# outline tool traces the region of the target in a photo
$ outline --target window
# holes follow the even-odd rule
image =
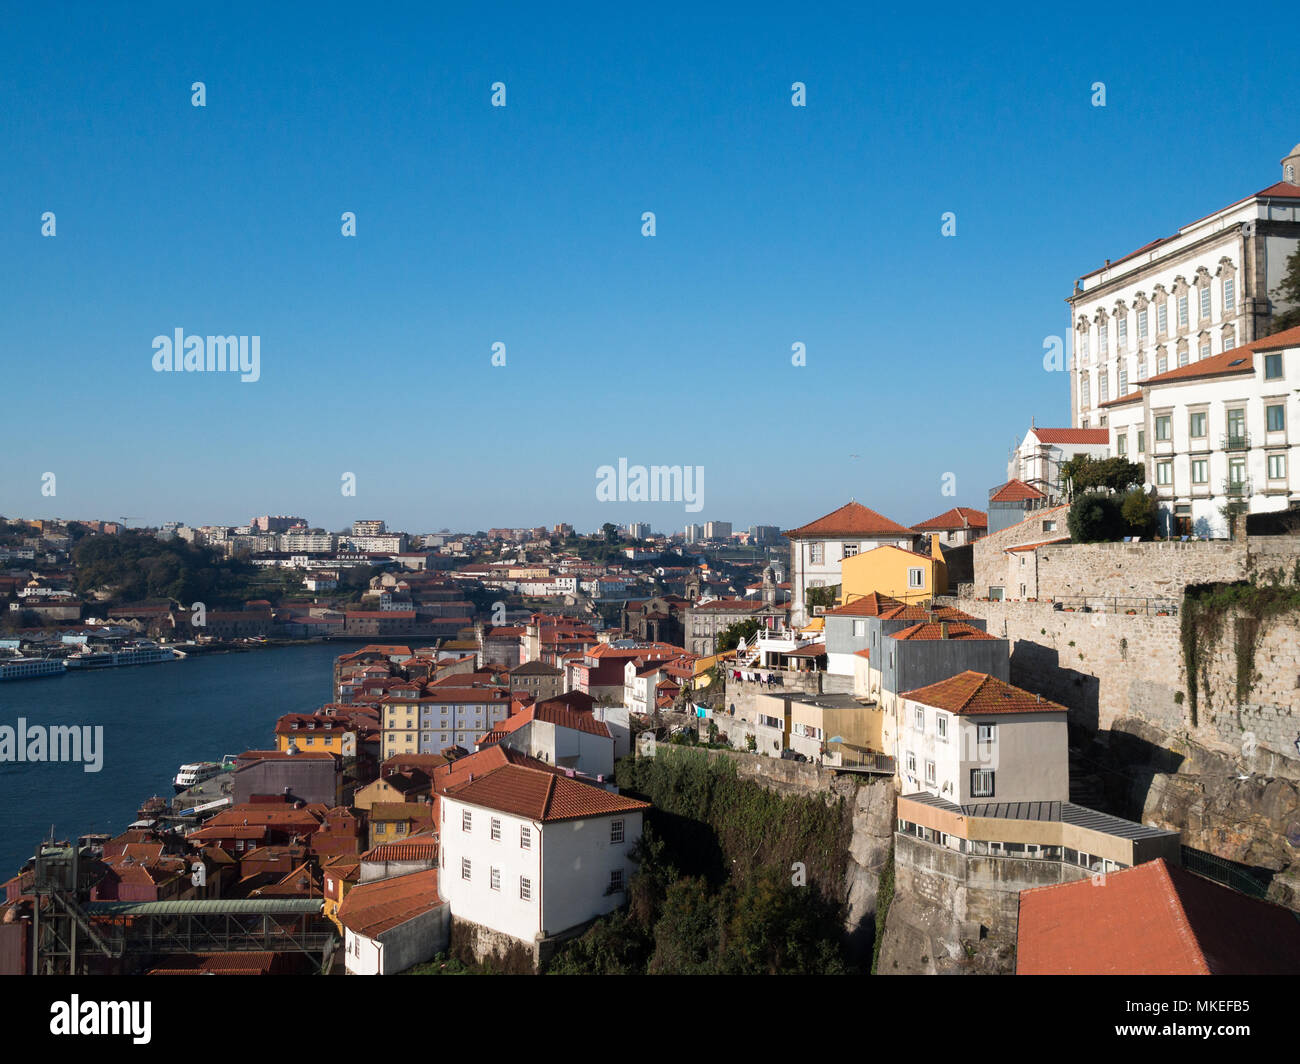
[[[1287,459],[1285,454],[1272,454],[1267,456],[1267,471],[1268,479],[1273,480],[1285,480],[1287,476]]]
[[[1266,428],[1268,432],[1277,432],[1284,431],[1286,427],[1285,418],[1285,407],[1281,404],[1271,405],[1266,407]]]
[[[1155,437],[1157,441],[1167,441],[1171,440],[1171,415],[1160,415],[1155,418]]]
[[[1280,353],[1265,354],[1264,363],[1265,367],[1264,380],[1273,380],[1282,379],[1283,375],[1282,354]]]
[[[490,824],[490,836],[493,841],[500,841],[501,837],[501,822],[499,818],[492,817]]]
[[[1232,458],[1229,462],[1229,483],[1239,489],[1243,489],[1246,481],[1246,460],[1243,458]]]
[[[1205,412],[1194,412],[1189,415],[1189,434],[1192,439],[1201,439],[1206,437],[1207,415]]]
[[[947,741],[948,737],[948,720],[945,714],[939,713],[936,718],[938,738],[942,741]]]
[[[1054,532],[1057,528],[1057,523],[1055,519],[1045,519],[1042,523],[1043,532]]]
[[[462,879],[467,881],[471,880],[471,860],[467,857],[461,859],[461,875]]]
[[[981,723],[977,725],[977,742],[981,745],[992,745],[996,740],[996,725],[992,723]]]
[[[815,542],[809,545],[809,564],[818,565],[824,564],[824,544],[820,542]]]
[[[1086,409],[1090,404],[1090,380],[1086,373],[1082,375],[1080,383],[1080,403],[1081,407]]]
[[[932,760],[925,761],[925,781],[927,785],[935,785],[937,777],[936,768],[936,763]]]
[[[1087,330],[1079,332],[1079,350],[1080,360],[1084,362],[1088,361],[1089,351],[1089,344]]]
[[[914,723],[916,730],[924,732],[925,724],[925,714],[923,708],[917,707],[914,712]]]
[[[1118,320],[1117,327],[1117,337],[1118,347],[1121,352],[1126,351],[1128,330],[1127,325],[1127,317],[1123,317]]]
[[[1210,316],[1211,292],[1207,283],[1200,288],[1200,319],[1208,319]]]
[[[500,891],[500,869],[494,867],[490,869],[490,889],[494,891]]]
[[[611,821],[611,834],[610,839],[611,843],[622,843],[624,840],[624,822],[621,818]]]
[[[1185,341],[1179,341],[1177,356],[1177,363],[1179,367],[1183,367],[1189,365],[1190,361],[1188,348]]]
[[[1137,316],[1138,336],[1139,340],[1145,340],[1148,335],[1148,312],[1146,308],[1138,310]]]
[[[1229,439],[1235,442],[1244,440],[1245,434],[1245,409],[1231,409],[1226,412],[1226,419]]]
[[[1209,358],[1211,353],[1211,342],[1207,339],[1200,344],[1199,349],[1199,359],[1202,360]]]
[[[855,619],[852,623],[852,631],[854,637],[865,637],[866,633],[866,624],[865,620],[861,620]]]
[[[529,826],[521,826],[520,831],[520,845],[522,849],[531,849],[531,830]]]
[[[1172,484],[1172,462],[1168,461],[1156,462],[1156,482],[1158,485],[1167,486]]]
[[[846,543],[843,547],[843,558],[855,557],[859,552],[859,544],[855,543]]]
[[[611,893],[624,891],[624,870],[620,869],[610,871],[609,892]]]
[[[1127,436],[1124,434],[1117,434],[1117,454],[1122,457],[1127,455]]]
[[[909,568],[908,573],[908,584],[909,588],[924,588],[925,584],[924,571],[922,568]]]
[[[1158,334],[1163,335],[1167,333],[1167,303],[1163,302],[1158,305],[1157,312],[1157,330]]]
[[[1229,276],[1223,280],[1223,305],[1225,313],[1234,309],[1235,305],[1235,277]]]
[[[994,797],[994,770],[980,769],[973,769],[971,773],[971,797]]]
[[[1128,374],[1127,359],[1122,359],[1119,366],[1118,383],[1118,396],[1126,395],[1128,390]]]
[[[1191,479],[1194,484],[1207,484],[1209,479],[1208,472],[1209,461],[1205,459],[1196,459],[1191,462]]]
[[[1108,374],[1103,371],[1099,377],[1099,403],[1105,404],[1109,399]]]
[[[1137,454],[1145,454],[1145,430],[1140,429],[1137,433]]]
[[[472,823],[472,813],[468,810],[464,810],[462,813],[462,828],[463,832],[470,832]]]
[[[531,882],[529,878],[521,877],[519,883],[520,883],[519,894],[521,900],[531,901]]]
[[[908,751],[905,758],[906,769],[908,773],[914,775],[916,771],[916,762],[915,753]]]
[[[1108,326],[1105,322],[1099,325],[1099,350],[1101,355],[1104,356],[1108,354]]]
[[[1157,374],[1162,374],[1166,372],[1168,368],[1167,354],[1163,350],[1158,353],[1156,362]]]
[[[1187,326],[1189,320],[1188,311],[1188,296],[1184,293],[1178,297],[1177,303],[1178,323],[1180,328]]]

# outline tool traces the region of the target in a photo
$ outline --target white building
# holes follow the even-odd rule
[[[336,537],[329,533],[287,532],[279,535],[279,551],[287,553],[316,553],[331,552],[335,549]]]
[[[636,868],[631,855],[642,830],[642,817],[649,805],[551,772],[517,765],[507,765],[449,789],[440,799],[441,873],[438,886],[455,919],[477,924],[530,944],[617,909],[625,901],[627,883]]]
[[[729,539],[732,535],[732,522],[710,521],[704,524],[704,538],[708,540],[720,540]]]
[[[1078,279],[1070,298],[1073,343],[1070,370],[1072,419],[1076,427],[1098,427],[1100,405],[1129,393],[1137,382],[1241,346],[1267,334],[1272,316],[1280,309],[1269,298],[1286,272],[1286,262],[1300,244],[1300,151],[1300,144],[1282,161],[1283,180],[1146,245]]]
[[[1046,495],[1049,505],[1063,498],[1060,472],[1061,465],[1080,454],[1086,454],[1095,459],[1107,458],[1110,454],[1110,438],[1106,428],[1039,428],[1031,423],[1031,428],[1010,458],[1007,469],[1008,481],[1017,480],[1034,488]]]
[[[806,594],[810,588],[841,585],[840,565],[843,559],[883,545],[891,545],[910,550],[918,537],[909,529],[852,500],[835,511],[799,528],[782,533],[790,540],[792,597],[791,602],[791,623],[797,627],[805,623],[812,612],[805,609]]]
[[[1128,395],[1111,401],[1098,411],[1106,416],[1114,454],[1145,465],[1147,488],[1154,486],[1162,510],[1161,534],[1225,537],[1230,531],[1224,509],[1230,507],[1255,513],[1281,510],[1300,500],[1300,477],[1296,472],[1300,452],[1300,398],[1300,326],[1225,353],[1149,378]]]
[[[1067,708],[981,672],[966,671],[948,679],[901,694],[897,707],[899,715],[898,770],[905,795],[924,791],[961,807],[973,802],[1045,802],[1069,800]]]
[[[348,975],[396,975],[416,964],[429,960],[448,946],[451,909],[438,897],[438,871],[433,869],[355,885],[344,899],[338,911],[338,918],[344,929],[345,967]]]
[[[488,744],[497,743],[559,768],[572,770],[594,778],[613,779],[616,741],[606,724],[590,713],[577,712],[562,702],[544,701],[524,707],[487,734]]]

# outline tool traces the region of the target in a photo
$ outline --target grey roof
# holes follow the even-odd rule
[[[962,807],[923,791],[901,796],[910,801],[964,816],[1000,819],[1064,822],[1090,830],[1129,839],[1153,838],[1176,835],[1180,833],[1130,821],[1068,802],[1051,801],[1031,802],[992,802],[970,803]]]
[[[135,902],[125,901],[92,902],[82,906],[89,914],[104,916],[127,915],[136,916],[161,915],[191,915],[287,914],[320,914],[323,909],[323,899],[278,898],[255,899],[196,900]]]

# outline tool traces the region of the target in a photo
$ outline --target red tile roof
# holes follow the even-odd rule
[[[935,517],[913,526],[913,532],[945,531],[969,528],[988,528],[987,512],[965,507],[955,507]]]
[[[901,630],[892,634],[891,638],[902,641],[957,640],[991,640],[996,637],[962,622],[922,622]]]
[[[988,674],[968,670],[942,681],[903,693],[902,697],[960,715],[977,715],[1055,712],[1066,713],[1066,707],[1044,699],[1040,696],[1013,686]]]
[[[1142,398],[1143,393],[1140,388],[1138,390],[1116,398],[1097,404],[1098,408],[1106,408],[1125,404],[1139,400]]]
[[[990,497],[990,502],[1010,502],[1042,499],[1046,496],[1037,489],[1017,479],[1012,479],[995,490]]]
[[[872,510],[855,502],[851,502],[828,514],[794,530],[783,532],[784,536],[793,538],[846,535],[895,535],[906,536],[911,534],[908,529]]]
[[[1159,859],[1108,874],[1097,884],[1090,879],[1020,892],[1017,974],[1232,975],[1300,975],[1300,922],[1291,911],[1238,893]]]
[[[957,621],[969,624],[977,618],[954,607],[942,606],[904,605],[900,604],[887,609],[881,614],[882,620],[899,621]]]
[[[879,616],[887,609],[902,606],[902,602],[887,595],[876,592],[871,592],[863,597],[841,606],[826,611],[826,616]]]
[[[437,869],[430,869],[384,880],[359,884],[353,887],[340,906],[337,914],[340,922],[354,933],[371,938],[443,904],[437,890]]]
[[[1254,352],[1285,347],[1300,346],[1300,325],[1208,358],[1199,360],[1147,378],[1140,383],[1145,386],[1213,376],[1223,376],[1241,374],[1254,374]]]
[[[562,775],[517,765],[507,765],[447,790],[448,797],[536,821],[552,822],[640,811],[651,807],[648,803],[621,796]]]
[[[1090,444],[1105,445],[1109,443],[1109,430],[1105,428],[1053,428],[1035,427],[1032,431],[1043,444],[1052,444],[1081,445]]]
[[[605,722],[596,720],[592,714],[576,711],[561,703],[548,701],[528,706],[495,725],[497,731],[506,734],[513,732],[526,724],[536,720],[606,738],[611,738],[611,734]]]

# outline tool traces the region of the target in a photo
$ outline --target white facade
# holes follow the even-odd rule
[[[1142,379],[1238,347],[1266,332],[1272,306],[1270,295],[1285,274],[1287,258],[1300,246],[1300,186],[1295,178],[1294,152],[1282,183],[1184,227],[1175,235],[1079,279],[1071,298],[1071,407],[1074,426],[1101,426],[1098,404],[1124,396]]]
[[[1232,372],[1231,366],[1218,376],[1150,383],[1140,399],[1108,407],[1111,453],[1145,465],[1147,487],[1156,490],[1162,511],[1161,534],[1226,537],[1230,531],[1222,509],[1229,503],[1246,503],[1249,512],[1279,511],[1300,500],[1300,477],[1295,470],[1300,458],[1300,340],[1278,349],[1267,339],[1251,344],[1252,373]]]
[[[840,537],[791,537],[792,575],[791,623],[798,627],[810,620],[811,612],[803,609],[809,588],[836,586],[842,584],[841,567],[843,559],[887,544],[910,550],[915,542],[916,536],[895,534],[877,535],[856,534]]]
[[[522,725],[502,738],[501,744],[556,767],[573,769],[588,776],[612,779],[614,768],[614,741],[612,736],[603,736],[534,718],[531,722]]]
[[[959,805],[977,802],[1069,801],[1067,713],[956,714],[910,699],[899,699],[898,710],[900,714],[897,769],[905,793],[924,791]]]
[[[612,911],[625,901],[625,885],[636,869],[630,855],[642,832],[641,810],[578,820],[539,822],[444,796],[441,800],[439,891],[456,919],[474,922],[529,943]]]
[[[1019,480],[1046,494],[1050,504],[1061,499],[1060,466],[1081,453],[1096,459],[1108,457],[1110,453],[1109,441],[1105,440],[1094,442],[1053,442],[1053,430],[1041,430],[1032,426],[1009,460],[1007,470],[1007,480]]]

